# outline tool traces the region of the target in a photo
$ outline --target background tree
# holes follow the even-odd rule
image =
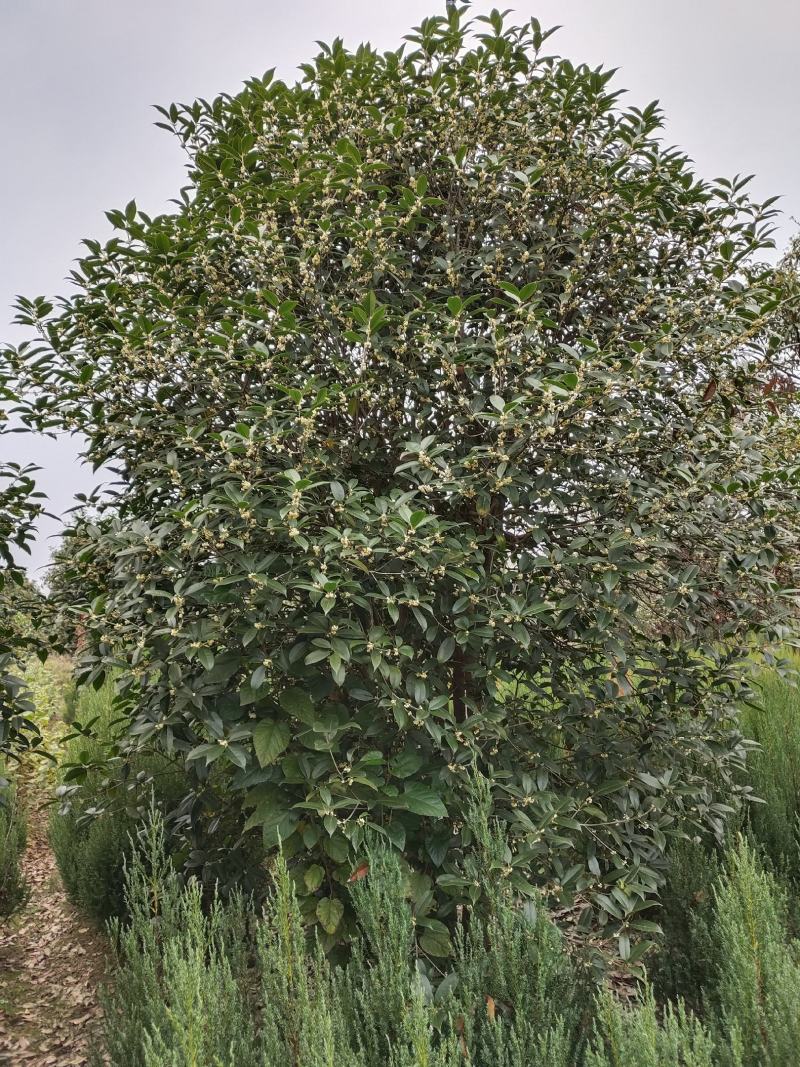
[[[0,460],[0,757],[18,758],[21,752],[38,746],[42,740],[32,716],[34,709],[24,682],[18,674],[20,660],[41,649],[37,641],[33,620],[41,605],[41,594],[26,578],[18,553],[29,551],[30,542],[34,536],[36,519],[43,512],[42,493],[36,491],[33,478],[36,468],[32,465],[21,465]],[[2,381],[0,377],[0,397],[2,393]]]
[[[112,547],[102,536],[110,519],[97,514],[92,506],[85,504],[75,511],[66,525],[52,554],[46,573],[49,614],[49,638],[54,645],[73,654],[82,651],[85,643],[85,620],[93,602],[107,590],[113,569],[113,559],[108,557]]]
[[[423,951],[447,953],[446,919],[481,894],[462,813],[475,768],[490,782],[492,810],[510,835],[496,872],[522,894],[538,884],[619,932],[622,950],[657,884],[667,835],[696,825],[720,829],[742,754],[734,719],[746,655],[788,634],[797,543],[795,472],[769,463],[781,419],[750,388],[776,308],[787,297],[755,257],[770,244],[771,206],[751,203],[741,181],[702,182],[681,152],[663,147],[659,108],[622,107],[609,73],[546,55],[539,23],[507,28],[500,13],[466,22],[464,6],[425,21],[397,52],[327,45],[291,87],[266,73],[234,95],[161,110],[189,158],[189,176],[174,213],[150,218],[134,205],[108,214],[118,234],[106,244],[89,240],[70,299],[20,302],[20,315],[40,336],[12,353],[35,425],[84,433],[92,462],[113,465],[121,479],[94,544],[111,569],[87,616],[86,679],[115,668],[131,711],[130,746],[155,744],[184,756],[197,785],[180,812],[186,828],[214,818],[202,800],[212,771],[272,847],[280,837],[305,892],[305,909],[334,941],[348,930],[338,885],[357,874],[364,834],[380,833],[406,854]]]

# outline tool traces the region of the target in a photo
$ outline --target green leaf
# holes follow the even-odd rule
[[[402,779],[410,777],[416,773],[423,764],[423,757],[418,753],[411,750],[405,750],[391,759],[389,763],[389,769],[394,776]]]
[[[429,955],[436,957],[448,957],[452,955],[453,949],[448,928],[438,920],[427,920],[425,929],[419,939],[420,948]]]
[[[435,866],[440,867],[446,858],[449,848],[451,840],[451,833],[449,829],[440,829],[426,836],[426,848],[428,855]]]
[[[240,745],[236,744],[231,744],[225,748],[225,755],[229,762],[242,769],[246,769],[248,752]]]
[[[241,686],[239,692],[240,706],[245,707],[263,699],[263,694],[257,690],[252,688],[251,684],[247,683]]]
[[[316,716],[313,702],[307,692],[296,687],[292,687],[283,691],[278,698],[280,704],[287,713],[310,725],[314,722]]]
[[[442,642],[439,647],[437,654],[437,658],[438,662],[443,663],[447,662],[453,655],[455,648],[455,639],[451,636],[447,636]]]
[[[214,743],[205,743],[196,747],[189,752],[186,757],[187,761],[190,761],[205,757],[207,765],[219,758],[224,753],[224,748]]]
[[[331,654],[331,649],[314,649],[305,657],[304,661],[306,665],[312,665],[328,658]]]
[[[416,871],[412,871],[408,876],[408,893],[416,909],[421,908],[425,910],[426,905],[429,905],[431,901],[431,895],[432,879],[426,874]]]
[[[282,721],[267,721],[258,723],[253,732],[253,738],[256,755],[262,767],[268,766],[275,761],[287,747],[291,737],[290,725]]]
[[[317,918],[324,930],[331,935],[335,933],[343,916],[344,910],[344,906],[338,899],[329,897],[324,897],[317,903],[316,914]]]
[[[197,659],[205,669],[209,671],[213,669],[215,660],[213,652],[207,648],[200,648],[197,653]]]
[[[275,786],[262,785],[252,792],[258,797],[255,808],[245,823],[245,831],[258,827],[262,828],[263,842],[266,848],[274,848],[279,841],[284,842],[293,834],[299,820],[297,813],[289,810],[281,791]]]
[[[619,572],[613,571],[609,571],[604,574],[602,581],[606,592],[611,592],[616,586],[620,580],[620,576]]]
[[[618,937],[618,948],[620,957],[624,961],[629,959],[631,949],[629,936],[625,933],[621,933]]]
[[[406,842],[406,829],[398,822],[390,823],[381,828],[383,832],[395,848],[401,851],[405,848]]]
[[[442,874],[436,880],[438,885],[447,890],[452,890],[460,892],[469,887],[470,880],[460,875],[452,874]]]
[[[448,813],[446,806],[439,795],[432,789],[419,783],[408,785],[397,801],[397,805],[418,815],[436,818],[446,818]]]
[[[324,868],[318,864],[313,864],[305,871],[304,878],[304,882],[307,889],[311,894],[319,888],[323,881],[325,876]]]

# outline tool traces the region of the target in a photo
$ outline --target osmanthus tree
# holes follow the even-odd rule
[[[458,903],[475,904],[482,880],[469,874],[471,833],[463,811],[476,771],[489,780],[493,813],[508,831],[509,851],[495,873],[523,895],[538,885],[619,933],[622,953],[658,883],[667,835],[700,825],[720,829],[743,753],[733,714],[746,653],[787,636],[797,537],[795,468],[774,469],[770,450],[783,425],[758,384],[774,341],[768,328],[784,295],[756,258],[770,242],[771,207],[750,202],[740,181],[701,182],[682,153],[662,145],[659,108],[624,106],[607,73],[549,56],[539,23],[506,27],[500,14],[469,20],[465,6],[444,15],[426,20],[397,52],[326,45],[292,86],[265,74],[234,95],[163,109],[163,121],[188,154],[189,178],[173,213],[151,218],[131,205],[108,214],[118,233],[105,244],[91,240],[73,276],[76,292],[52,309],[41,300],[20,302],[20,316],[39,336],[13,353],[32,424],[85,434],[89,458],[117,469],[120,483],[101,521],[85,531],[81,559],[105,578],[88,591],[86,679],[114,668],[131,706],[130,746],[156,744],[184,758],[196,784],[182,811],[188,839],[207,814],[208,782],[294,860],[307,911],[334,941],[348,931],[342,884],[364,873],[360,850],[366,834],[379,833],[406,854],[424,953],[448,952],[446,922]]]
[[[0,459],[0,804],[5,781],[2,777],[3,758],[18,759],[23,752],[36,748],[41,744],[41,736],[33,715],[34,709],[27,687],[19,674],[20,661],[32,653],[41,651],[29,618],[31,611],[39,605],[41,599],[38,593],[26,580],[24,570],[20,563],[20,552],[29,552],[37,518],[43,511],[43,494],[35,489],[34,475],[36,471],[35,465],[24,465]],[[0,397],[10,398],[0,376]],[[3,434],[3,422],[0,420],[0,438]]]
[[[760,377],[763,384],[763,393],[771,413],[777,415],[780,409],[775,397],[789,399],[792,413],[796,414],[797,392],[800,385],[800,235],[795,235],[775,269],[775,284],[782,294],[782,299],[776,307],[764,334],[765,357],[760,370]],[[791,435],[796,431],[796,420],[788,420],[788,430]]]
[[[82,650],[85,642],[85,619],[91,603],[101,589],[107,589],[113,566],[113,543],[102,540],[103,524],[108,522],[92,504],[97,501],[81,495],[76,509],[72,511],[62,530],[45,571],[48,614],[47,624],[49,640],[62,651],[74,655]]]

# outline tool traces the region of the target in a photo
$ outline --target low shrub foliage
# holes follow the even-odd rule
[[[656,949],[648,961],[648,971],[655,993],[662,999],[681,999],[696,1011],[702,1008],[703,991],[710,982],[713,968],[710,930],[714,905],[714,887],[722,871],[723,851],[713,840],[682,839],[671,842],[667,853],[668,867],[664,884],[659,891],[659,908],[653,912],[661,930]]]
[[[550,1067],[572,1067],[580,1046],[586,984],[565,951],[562,937],[540,908],[521,911],[502,895],[490,919],[474,919],[459,938],[447,978],[416,953],[413,913],[407,899],[407,874],[396,854],[379,842],[369,853],[369,872],[350,887],[358,932],[348,961],[335,965],[304,926],[293,881],[282,855],[276,859],[272,889],[262,915],[253,912],[237,897],[224,904],[217,900],[205,914],[197,885],[184,886],[163,855],[163,824],[157,816],[140,838],[127,878],[130,925],[112,927],[121,966],[105,1012],[105,1051],[118,1067],[185,1067],[197,1063],[306,1067],[457,1066],[469,1049],[470,1062],[488,1067],[516,1067],[533,1062]]]
[[[774,669],[759,671],[753,702],[743,708],[740,723],[743,734],[758,744],[759,748],[747,757],[747,779],[760,802],[749,805],[746,813],[748,829],[762,853],[784,880],[793,887],[800,887],[800,693],[795,676],[787,678]],[[795,673],[800,665],[800,659],[796,655],[788,659],[788,665]]]
[[[662,1013],[656,1002],[651,988],[646,988],[641,1003],[632,1007],[622,1008],[608,992],[598,996],[594,1038],[585,1060],[585,1067],[718,1067],[720,1060],[715,1054],[715,1043],[705,1027],[686,1010],[682,1002],[675,1007],[669,1004]]]
[[[652,987],[646,984],[638,1001],[626,1005],[593,984],[540,904],[518,907],[510,894],[500,893],[489,916],[472,915],[458,927],[453,957],[445,971],[419,955],[407,892],[408,873],[395,853],[378,840],[369,852],[369,870],[349,887],[356,925],[347,959],[335,964],[303,922],[293,879],[282,855],[276,858],[271,889],[263,912],[251,908],[238,896],[205,909],[198,884],[184,885],[164,855],[163,825],[157,815],[141,833],[127,876],[129,924],[112,926],[119,959],[118,977],[106,1001],[104,1049],[114,1067],[186,1067],[198,1063],[227,1067],[385,1067],[455,1067],[466,1061],[480,1067],[766,1067],[790,1067],[800,1035],[800,947],[787,936],[785,894],[743,838],[728,849],[714,885],[708,925],[710,948],[698,1013],[679,999],[657,1004]]]
[[[154,797],[162,808],[173,808],[184,792],[183,776],[172,762],[158,755],[140,756],[130,765],[115,755],[120,725],[119,712],[115,704],[113,683],[109,682],[100,689],[82,688],[72,695],[72,730],[63,746],[62,779],[49,823],[49,836],[63,882],[71,899],[97,921],[125,914],[125,866],[132,853],[137,826],[143,820]]]
[[[7,918],[25,902],[28,894],[27,885],[21,869],[21,858],[25,848],[27,839],[27,822],[25,813],[18,801],[15,789],[9,785],[0,795],[0,918]]]
[[[715,980],[708,994],[711,1010],[718,1023],[720,1035],[728,1034],[734,1051],[729,1061],[723,1054],[720,1062],[731,1067],[779,1067],[794,1062],[800,1042],[800,944],[788,939],[787,895],[772,875],[762,867],[753,848],[743,841],[727,857],[727,871],[714,888],[714,921],[711,929]]]

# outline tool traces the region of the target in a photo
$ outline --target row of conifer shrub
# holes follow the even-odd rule
[[[368,874],[350,886],[359,929],[348,961],[335,965],[307,937],[286,865],[278,858],[266,907],[257,913],[238,896],[205,907],[199,886],[182,884],[164,853],[163,823],[155,813],[135,852],[127,875],[128,921],[111,924],[119,964],[114,986],[107,996],[101,1054],[115,1067],[420,1067],[654,1067],[791,1067],[800,1043],[800,947],[791,937],[787,894],[742,835],[722,856],[705,907],[698,908],[692,921],[704,984],[690,1007],[682,998],[658,1002],[649,983],[633,1006],[595,988],[542,908],[519,909],[511,897],[497,894],[488,914],[464,918],[455,939],[456,953],[446,975],[434,975],[414,954],[413,919],[398,858],[377,844],[370,853]]]

